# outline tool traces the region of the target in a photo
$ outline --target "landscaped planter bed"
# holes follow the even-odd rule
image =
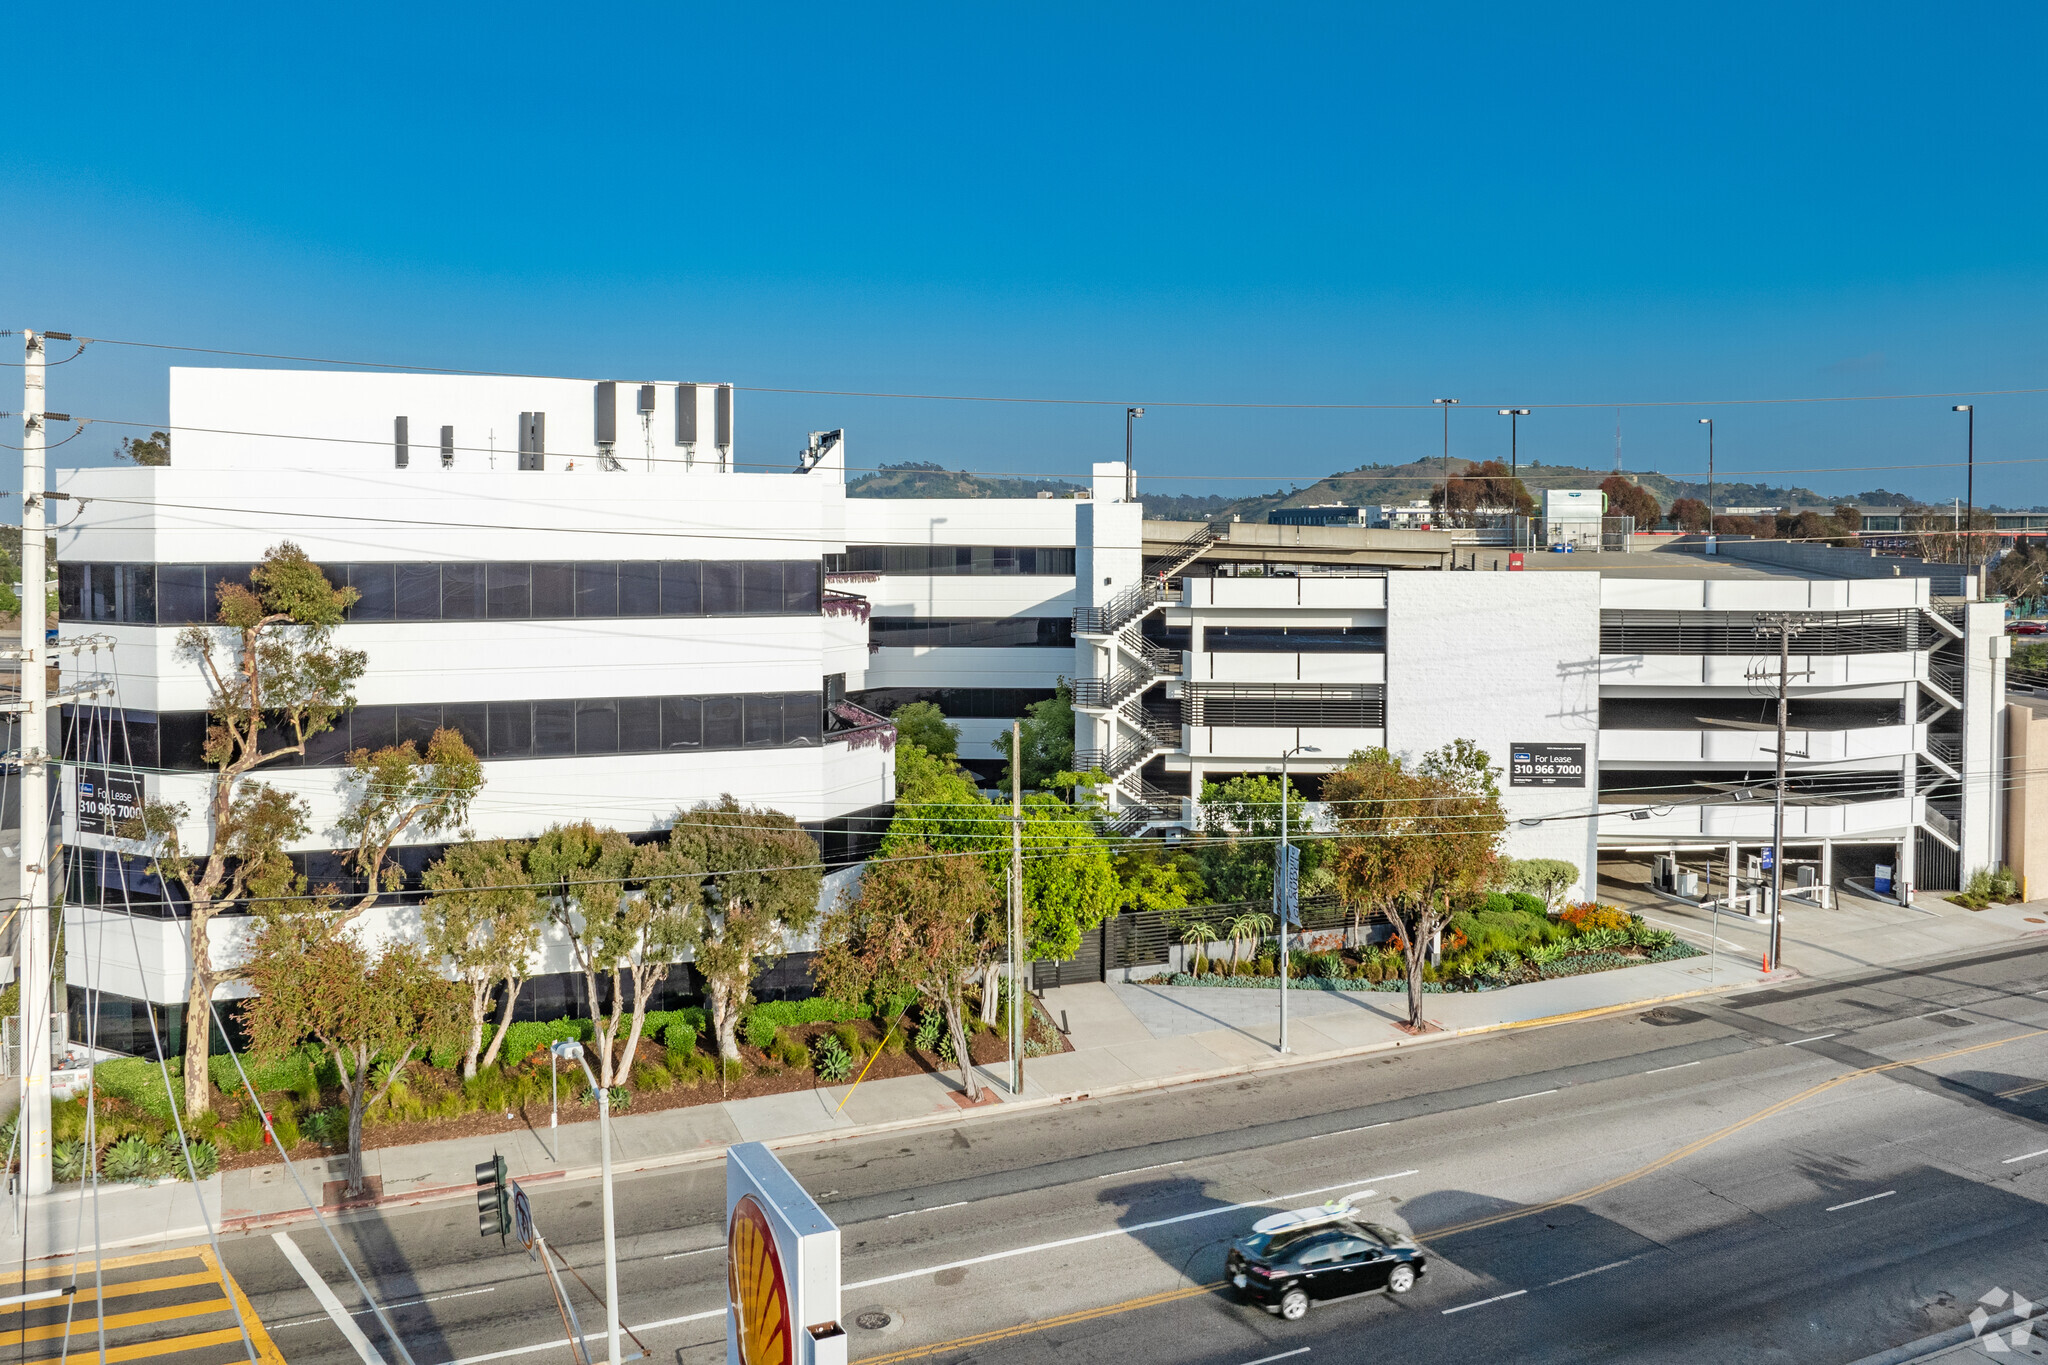
[[[1424,981],[1422,988],[1425,993],[1462,993],[1500,989],[1510,986],[1653,963],[1674,961],[1704,955],[1701,950],[1676,940],[1662,949],[1595,950],[1566,956],[1539,968],[1530,965],[1531,974],[1520,980]],[[1244,975],[1171,973],[1145,979],[1135,984],[1189,988],[1278,989],[1280,979],[1274,975]],[[1373,993],[1406,993],[1406,978],[1394,977],[1375,982],[1353,977],[1336,978],[1310,975],[1289,977],[1288,988],[1336,992]]]

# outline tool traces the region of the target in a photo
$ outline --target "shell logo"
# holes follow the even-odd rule
[[[750,1194],[737,1201],[730,1220],[728,1238],[728,1270],[729,1292],[741,1365],[794,1365],[791,1313],[786,1278],[767,1215]]]

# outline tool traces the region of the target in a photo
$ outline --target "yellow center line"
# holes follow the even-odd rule
[[[2035,1030],[2012,1037],[1860,1069],[1842,1074],[1775,1103],[1631,1171],[1563,1198],[1437,1229],[1429,1234],[1433,1239],[1479,1229],[1546,1212],[1605,1193],[1671,1165],[1745,1129],[1842,1084],[1864,1076],[1941,1061],[2048,1035],[2048,1030]],[[859,1365],[888,1365],[943,1353],[967,1350],[1056,1328],[1158,1306],[1206,1294],[1222,1287],[1223,1280],[1145,1296],[920,1347],[911,1347],[880,1355],[860,1357]]]

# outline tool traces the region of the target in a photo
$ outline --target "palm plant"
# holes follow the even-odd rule
[[[1179,941],[1185,946],[1196,947],[1214,941],[1216,934],[1213,926],[1204,921],[1194,921],[1183,924]],[[1191,962],[1206,965],[1206,953],[1198,952]],[[1202,973],[1194,972],[1197,976]]]
[[[1238,974],[1239,944],[1257,945],[1272,930],[1274,922],[1270,915],[1259,911],[1247,911],[1231,919],[1227,928],[1232,947],[1232,975]]]

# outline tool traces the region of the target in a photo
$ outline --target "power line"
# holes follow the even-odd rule
[[[1541,409],[1742,406],[1889,401],[2048,394],[2048,387],[2018,388],[1864,395],[1680,400],[1580,400],[1554,401],[1516,400],[1516,405]],[[80,343],[107,345],[356,368],[479,377],[562,379],[572,377],[489,370],[397,364],[388,362],[293,355],[108,338],[77,337]],[[1140,400],[1046,396],[982,395],[735,385],[737,391],[791,395],[847,397],[897,400],[1122,408]],[[1315,410],[1340,411],[1391,410],[1433,411],[1431,402],[1397,403],[1152,400],[1142,400],[1145,406],[1197,409]]]

